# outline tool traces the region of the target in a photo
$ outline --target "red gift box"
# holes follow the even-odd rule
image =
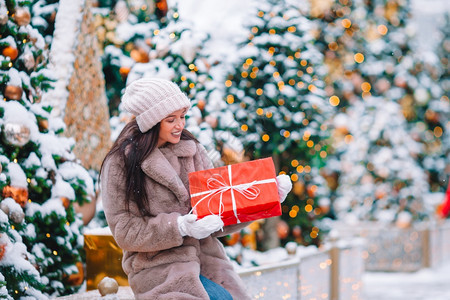
[[[189,183],[191,199],[192,211],[200,218],[213,214],[221,216],[225,226],[228,225],[257,220],[281,215],[281,207],[278,194],[275,169],[272,158],[266,158],[200,171],[189,173]]]

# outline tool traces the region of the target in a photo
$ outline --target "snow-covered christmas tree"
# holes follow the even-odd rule
[[[421,145],[410,137],[406,129],[406,123],[398,103],[378,97],[369,97],[348,107],[346,114],[339,114],[335,120],[337,126],[344,126],[348,129],[349,137],[336,144],[336,151],[339,155],[339,161],[330,160],[330,164],[336,163],[341,172],[339,184],[337,191],[338,196],[334,202],[338,218],[346,222],[369,221],[396,222],[407,227],[414,220],[423,219],[430,211],[424,206],[423,197],[427,192],[429,187],[426,179],[426,175],[416,159],[421,150]]]
[[[207,149],[213,161],[217,166],[223,164],[221,151],[225,148],[233,150],[233,154],[243,147],[233,135],[219,130],[215,130],[218,125],[218,114],[224,112],[223,99],[224,87],[219,85],[220,80],[212,78],[217,70],[222,66],[220,61],[213,61],[209,60],[208,45],[209,35],[204,31],[194,31],[192,22],[182,18],[177,11],[177,7],[163,8],[158,1],[155,8],[143,18],[140,10],[134,10],[131,1],[118,1],[114,7],[114,13],[108,16],[103,22],[105,28],[109,26],[112,30],[104,34],[105,46],[103,60],[110,110],[112,115],[111,124],[113,129],[112,140],[116,137],[124,125],[131,117],[120,110],[119,101],[125,87],[129,83],[141,77],[159,77],[171,80],[178,84],[192,101],[193,107],[189,112],[186,126],[200,141]]]
[[[347,100],[341,108],[348,115],[340,114],[335,119],[335,144],[338,160],[330,160],[329,167],[340,173],[339,184],[337,191],[338,198],[334,206],[340,216],[348,216],[352,210],[356,218],[362,220],[402,221],[408,224],[414,219],[423,219],[431,209],[423,207],[423,200],[429,189],[427,177],[422,167],[418,162],[421,155],[428,155],[422,144],[413,140],[417,140],[411,130],[415,123],[407,124],[407,110],[417,113],[418,109],[412,97],[421,87],[416,84],[420,78],[426,83],[433,85],[432,80],[424,73],[416,74],[409,72],[414,60],[408,43],[412,37],[412,30],[408,27],[409,9],[407,2],[391,1],[355,1],[353,10],[347,10],[348,14],[341,24],[351,30],[352,40],[336,45],[347,52],[339,57],[348,57],[351,53],[352,60],[345,60],[344,68],[346,76],[341,77],[342,95]],[[405,99],[411,99],[411,103],[405,106]],[[389,115],[392,119],[388,123],[384,117]],[[421,120],[409,119],[412,123]]]
[[[1,93],[4,100],[0,105],[1,138],[0,147],[0,159],[2,170],[0,181],[0,187],[2,191],[1,212],[1,241],[2,257],[0,261],[0,271],[6,282],[2,291],[8,290],[4,297],[45,299],[52,296],[74,293],[78,290],[83,282],[83,239],[81,233],[82,222],[81,216],[76,214],[73,203],[85,204],[94,193],[92,179],[88,173],[78,162],[71,150],[74,144],[73,139],[59,136],[64,130],[65,125],[62,120],[50,116],[51,108],[41,102],[42,95],[50,88],[52,78],[46,67],[48,59],[47,46],[43,37],[30,23],[32,17],[29,1],[2,1],[0,3],[1,38],[0,45],[2,52],[0,78]]]
[[[327,156],[327,139],[329,130],[326,123],[334,108],[325,97],[323,76],[324,69],[322,64],[323,56],[317,49],[310,34],[311,24],[303,15],[297,3],[270,1],[258,2],[253,15],[248,17],[246,24],[248,32],[248,39],[244,41],[235,56],[233,68],[230,72],[225,83],[227,95],[228,110],[232,111],[239,126],[237,133],[245,147],[247,155],[252,159],[261,157],[274,156],[278,171],[289,174],[294,182],[294,192],[283,204],[284,216],[292,229],[300,226],[303,232],[296,235],[299,241],[309,244],[319,240],[317,227],[313,227],[311,220],[321,214],[318,202],[325,184],[318,171]],[[228,130],[236,130],[232,126]]]

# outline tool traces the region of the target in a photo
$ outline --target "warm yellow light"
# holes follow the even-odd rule
[[[301,165],[299,165],[296,169],[298,173],[303,173],[304,171],[304,167]]]
[[[269,34],[273,35],[276,34],[276,30],[274,29],[270,29],[269,32]]]
[[[226,101],[229,105],[230,104],[234,103],[234,96],[230,94],[230,95],[227,96]]]
[[[253,34],[256,34],[258,32],[258,28],[257,27],[253,27],[251,30]]]
[[[442,136],[443,132],[443,130],[440,126],[436,126],[433,131],[434,135],[438,138]]]
[[[345,136],[344,141],[346,144],[350,144],[353,140],[353,136],[350,134],[349,134]]]
[[[53,252],[53,256],[54,254],[55,256],[59,254],[58,253],[55,249]]]
[[[309,74],[313,73],[314,69],[312,67],[308,67],[306,70],[307,73]]]
[[[256,90],[256,94],[259,96],[261,96],[263,94],[263,90],[260,88]]]
[[[48,233],[46,233],[46,237],[49,238],[50,238],[51,235]]]
[[[307,61],[305,60],[301,60],[300,64],[302,65],[300,66],[306,66],[307,65]]]
[[[231,87],[232,83],[231,80],[226,80],[225,83],[226,88],[227,87]]]
[[[296,57],[294,58],[298,58],[296,59],[300,58],[301,54],[300,50],[299,52],[298,50],[297,52],[295,52],[294,56]]]
[[[295,80],[294,79],[290,79],[288,82],[290,86],[291,84],[291,86],[295,85]]]
[[[241,125],[241,130],[245,132],[248,130],[248,126],[246,124],[242,124],[244,125]]]
[[[303,88],[305,84],[303,83],[305,82],[299,81],[297,84],[298,88]]]
[[[311,140],[310,140],[306,143],[309,148],[312,148],[314,146],[314,142]]]
[[[361,53],[356,53],[354,56],[354,60],[358,63],[362,63],[364,60],[364,55]]]
[[[273,116],[272,112],[266,112],[266,116],[267,118],[271,118]]]
[[[304,167],[305,174],[306,173],[310,173],[311,171],[311,166],[308,165]]]
[[[290,132],[286,130],[286,131],[283,132],[283,136],[286,138],[288,138],[290,136]]]
[[[195,83],[190,83],[189,86],[189,88],[193,89],[195,87]]]
[[[327,152],[325,151],[321,151],[319,155],[320,155],[321,158],[326,158],[327,156]]]
[[[379,25],[377,28],[378,32],[382,35],[386,35],[388,31],[388,28],[384,25]]]
[[[280,75],[280,73],[278,72],[274,72],[273,75],[274,78],[278,78]]]
[[[181,76],[181,80],[184,81],[186,81],[187,77],[186,79],[186,76],[182,75],[184,76]]]
[[[309,124],[309,120],[307,119],[303,119],[302,123],[305,127],[306,126]]]
[[[262,137],[262,140],[265,142],[269,141],[270,138],[268,134],[264,134]]]
[[[259,16],[257,17],[263,17],[264,16],[264,12],[263,11],[259,11],[257,15]]]
[[[317,89],[317,87],[312,84],[308,85],[308,90],[311,92],[315,92]]]
[[[293,210],[290,210],[289,213],[289,215],[291,218],[295,218],[297,216],[297,212]]]
[[[292,181],[294,182],[298,181],[298,175],[297,174],[293,174],[290,176]]]
[[[247,71],[243,71],[241,74],[241,75],[243,78],[247,78],[248,76],[248,72]]]
[[[262,108],[258,108],[256,111],[256,114],[260,115],[260,116],[264,114],[264,110]]]
[[[346,28],[350,28],[351,26],[351,21],[348,19],[343,19],[342,22],[341,21],[343,27]]]
[[[371,87],[370,83],[366,82],[365,82],[361,84],[361,87],[362,91],[368,93],[366,92],[370,92],[371,88]]]
[[[291,161],[291,163],[292,167],[296,168],[299,164],[298,160],[295,159]]]
[[[305,206],[305,211],[307,212],[311,212],[313,209],[312,205],[308,204]]]
[[[287,30],[292,33],[293,32],[297,31],[296,30],[296,27],[294,26],[290,26],[290,28],[289,26]]]
[[[339,97],[335,95],[331,96],[329,99],[329,103],[333,106],[335,106],[339,105],[340,101]]]
[[[332,51],[337,51],[338,49],[338,44],[336,42],[332,42],[328,44],[328,48]]]
[[[284,99],[278,99],[278,105],[281,105],[279,106],[284,105],[285,102]]]
[[[247,58],[249,59],[246,59],[246,64],[248,65],[252,65],[253,64],[253,60],[251,58]]]

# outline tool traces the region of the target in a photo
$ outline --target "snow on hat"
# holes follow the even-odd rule
[[[150,129],[170,114],[178,110],[185,108],[190,108],[191,104],[188,98],[175,83],[167,80],[155,78],[141,78],[131,83],[126,89],[121,101],[124,109],[135,116],[138,125],[141,132],[144,133]]]

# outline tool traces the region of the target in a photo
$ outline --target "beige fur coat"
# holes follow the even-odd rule
[[[188,173],[213,167],[204,148],[199,144],[191,140],[182,140],[177,144],[172,144],[166,147],[155,149],[141,165],[142,170],[147,176],[147,191],[149,195],[151,217],[139,217],[136,204],[130,204],[131,215],[126,210],[125,178],[121,175],[123,162],[114,157],[105,162],[101,177],[101,187],[104,211],[115,240],[124,252],[122,266],[129,279],[129,283],[137,299],[209,299],[199,278],[200,274],[225,287],[236,300],[250,299],[240,278],[234,270],[219,240],[211,236],[201,240],[190,237],[181,237],[177,224],[177,217],[189,213],[191,208],[188,184]],[[226,226],[223,231],[216,232],[214,236],[223,236],[243,228],[246,224]]]

